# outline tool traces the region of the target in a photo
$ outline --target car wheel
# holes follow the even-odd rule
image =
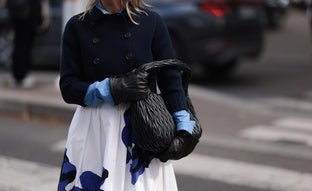
[[[14,34],[13,30],[9,29],[1,29],[0,32],[0,66],[5,68],[9,68],[11,64],[12,60],[12,55],[14,43],[13,42],[14,38]]]
[[[285,22],[286,12],[286,11],[281,9],[275,8],[270,8],[272,9],[267,9],[267,26],[271,29],[278,29],[282,27],[284,22]]]
[[[234,59],[220,65],[216,65],[212,66],[211,65],[206,68],[206,76],[210,78],[223,78],[230,77],[234,72],[238,65],[238,63],[237,59]]]

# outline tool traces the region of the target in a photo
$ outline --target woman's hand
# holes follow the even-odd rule
[[[180,159],[186,156],[192,152],[197,144],[199,140],[193,135],[193,131],[195,126],[195,121],[191,120],[190,117],[190,113],[185,110],[180,110],[182,111],[178,111],[173,114],[173,118],[176,124],[177,128],[177,134],[176,136],[171,143],[169,147],[165,152],[161,153],[159,157],[158,157],[162,162],[166,162],[166,161],[171,159],[176,160]]]
[[[111,77],[110,79],[110,83],[111,93],[115,104],[125,103],[134,101],[145,98],[148,95],[149,91],[148,77],[148,73],[143,71],[134,70],[121,77]]]
[[[184,130],[180,130],[179,132],[178,130],[177,136],[174,138],[169,147],[165,152],[161,153],[158,158],[163,162],[165,162],[169,160],[177,160],[182,158],[190,154],[194,149],[198,142],[198,139],[193,136],[188,132]]]

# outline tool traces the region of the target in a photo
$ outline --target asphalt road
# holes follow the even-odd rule
[[[303,13],[291,12],[284,28],[280,31],[268,32],[266,48],[261,59],[252,61],[246,59],[237,72],[232,78],[216,82],[203,82],[192,85],[190,93],[204,131],[200,142],[194,153],[182,160],[174,162],[179,187],[181,191],[205,191],[209,190],[218,191],[310,191],[312,186],[312,124],[310,107],[311,77],[311,68],[310,55],[311,47],[307,21]],[[22,116],[14,116],[0,113],[0,191],[22,190],[39,191],[55,190],[67,133],[69,122],[57,122],[29,119]],[[285,100],[281,103],[277,105],[276,101]]]
[[[200,142],[194,153],[182,160],[173,162],[176,171],[178,184],[181,191],[187,191],[191,190],[198,191],[214,190],[221,191],[298,191],[309,191],[312,185],[312,151],[311,145],[312,129],[312,120],[307,118],[298,118],[298,116],[281,116],[268,112],[264,109],[259,110],[260,106],[245,106],[238,100],[234,100],[226,97],[220,98],[221,95],[214,97],[212,92],[207,92],[203,97],[203,90],[192,87],[191,95],[203,126],[204,131]],[[59,173],[68,127],[68,122],[53,122],[40,119],[28,119],[24,117],[0,114],[0,191],[14,190],[18,191],[23,190],[55,190]],[[272,136],[262,136],[268,133]]]

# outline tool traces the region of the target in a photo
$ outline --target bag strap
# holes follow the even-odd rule
[[[188,86],[190,82],[191,78],[191,68],[185,63],[177,59],[167,59],[165,60],[155,61],[144,64],[138,67],[137,70],[142,71],[144,71],[150,73],[156,71],[157,69],[170,68],[174,67],[175,68],[179,69],[182,73],[182,80],[183,88],[185,92],[186,96],[188,96]]]

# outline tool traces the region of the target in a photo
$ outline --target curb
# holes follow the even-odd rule
[[[24,118],[29,119],[35,118],[52,119],[55,121],[70,121],[74,113],[76,106],[67,104],[63,100],[59,90],[56,84],[58,73],[54,72],[34,72],[30,75],[35,84],[34,83],[34,87],[28,88],[16,88],[8,87],[7,83],[7,79],[10,79],[10,74],[7,72],[0,72],[1,77],[0,80],[0,112],[5,115],[22,115]]]
[[[51,119],[61,121],[71,121],[74,113],[77,106],[72,104],[68,104],[64,102],[61,96],[59,91],[54,87],[41,84],[36,88],[27,90],[19,89],[2,88],[0,91],[0,112],[2,113],[16,115],[20,114],[29,118],[36,118]],[[208,103],[226,103],[227,107],[239,108],[243,108],[249,110],[254,110],[256,107],[258,112],[263,111],[260,113],[267,113],[266,108],[260,105],[256,104],[243,104],[241,100],[215,92],[210,90],[204,89],[195,85],[191,85],[189,93],[191,97],[193,96],[205,101]]]
[[[27,117],[28,118],[42,118],[49,119],[66,122],[71,120],[73,116],[74,112],[74,109],[49,105],[46,105],[38,103],[26,103],[22,101],[14,100],[16,101],[2,99],[1,101],[0,99],[0,112],[8,114],[15,115],[22,114],[22,115]]]

